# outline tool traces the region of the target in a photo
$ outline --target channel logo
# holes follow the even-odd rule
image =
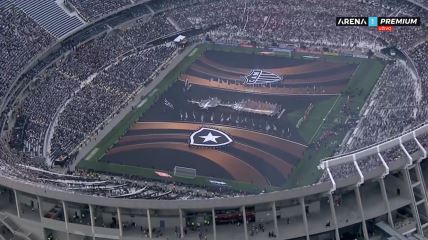
[[[378,20],[378,25],[381,26],[420,26],[421,24],[420,17],[379,17]]]
[[[336,26],[368,26],[368,17],[337,17],[336,20]]]
[[[395,26],[420,26],[421,22],[419,17],[380,17],[372,16],[370,17],[336,17],[336,26],[360,26],[377,27],[378,31],[385,32],[391,32]]]

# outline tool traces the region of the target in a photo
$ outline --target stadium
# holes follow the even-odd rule
[[[0,125],[0,240],[157,239],[313,239],[317,240],[342,239],[428,239],[427,157],[428,139],[428,26],[428,2],[424,0],[353,0],[349,1],[245,0],[30,0],[0,0]],[[398,26],[388,33],[366,26],[335,26],[338,16],[355,16],[420,17],[421,26]]]

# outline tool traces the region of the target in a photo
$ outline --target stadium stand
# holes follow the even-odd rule
[[[318,6],[316,13],[321,15],[306,21],[289,21],[281,11],[286,8],[290,15],[305,16],[311,10],[300,4],[281,1],[274,5],[269,2],[256,2],[228,1],[228,4],[220,0],[202,4],[196,1],[186,1],[180,4],[167,1],[158,1],[148,4],[153,10],[167,9],[166,13],[156,15],[148,20],[144,18],[137,20],[132,26],[113,31],[79,47],[75,52],[44,73],[45,79],[39,82],[46,85],[33,92],[24,102],[22,113],[29,118],[28,129],[24,142],[25,150],[41,156],[45,140],[49,126],[53,125],[54,116],[58,117],[60,125],[65,124],[66,114],[74,108],[75,101],[67,102],[79,86],[115,57],[151,40],[176,31],[166,18],[170,18],[185,29],[194,26],[213,25],[220,24],[224,27],[212,31],[209,36],[218,42],[229,43],[238,39],[254,36],[260,44],[267,44],[266,40],[283,39],[293,42],[307,42],[308,44],[341,47],[361,48],[383,44],[377,34],[366,30],[356,31],[346,28],[341,29],[341,34],[332,33],[336,30],[329,22],[326,14],[333,14],[328,9],[333,8],[344,15],[360,15],[365,13],[357,11],[364,9],[370,14],[387,14],[397,10],[398,5],[392,4],[379,9],[375,3],[349,2],[343,8],[328,2]],[[358,131],[347,146],[338,152],[351,151],[395,135],[421,123],[426,112],[424,101],[416,94],[423,92],[425,72],[416,59],[416,64],[422,80],[414,81],[415,72],[405,64],[398,62],[393,65],[388,66],[370,100],[373,104],[367,109],[367,115],[356,126]],[[76,135],[70,134],[70,129],[79,129],[82,124],[75,120],[68,123],[66,128],[56,128],[52,138],[52,153],[54,158],[62,158],[72,152],[84,138],[89,136],[106,117],[113,113],[116,108],[112,108],[101,114],[99,119],[85,126],[84,134],[76,130]],[[417,34],[404,34],[410,38],[402,42],[404,48],[409,48],[422,40],[425,28]],[[53,84],[53,81],[62,81],[62,86],[56,92],[65,92],[58,101],[50,101],[49,95],[36,91],[51,91],[61,85]],[[90,96],[97,92],[99,96],[108,97],[95,88],[90,91],[92,84],[89,84],[86,89],[78,94],[83,94],[87,91]],[[386,89],[399,89],[406,100],[394,98],[394,94]],[[400,44],[395,40],[403,41],[393,34],[385,36],[385,40]],[[410,50],[410,55],[416,54],[427,44],[423,43]],[[126,2],[106,4],[112,9],[117,9],[126,5]],[[418,11],[412,6],[406,6],[402,13],[410,14]],[[389,128],[390,122],[401,122],[397,128]],[[98,79],[105,75],[100,74],[93,83],[98,83]],[[277,31],[289,26],[289,31]],[[318,26],[322,26],[326,31],[319,31]],[[43,102],[56,104],[51,107]],[[81,9],[93,9],[83,5]],[[90,66],[90,71],[81,66]],[[69,136],[69,141],[60,136]],[[396,81],[402,77],[407,81]],[[148,68],[150,72],[154,68]],[[104,14],[102,10],[99,14]]]
[[[133,1],[129,0],[114,0],[102,1],[98,0],[94,1],[78,0],[66,0],[66,3],[71,5],[75,7],[75,8],[83,18],[89,21],[92,21],[102,16],[110,13],[133,3]]]
[[[5,0],[7,1],[11,1],[16,7],[20,9],[24,12],[31,18],[40,26],[57,38],[61,38],[76,29],[80,27],[84,24],[78,17],[69,15],[61,8],[58,5],[54,0],[33,1],[15,0]]]
[[[122,32],[112,32],[108,34],[104,34],[82,46],[46,71],[40,80],[42,84],[25,99],[21,113],[28,118],[27,133],[24,139],[25,150],[41,156],[47,128],[52,124],[55,116],[59,116],[61,124],[68,124],[63,128],[57,128],[54,136],[52,153],[58,158],[68,154],[79,145],[85,136],[89,136],[104,119],[118,110],[117,108],[122,105],[139,86],[145,82],[147,85],[147,79],[150,75],[167,57],[171,52],[169,47],[161,47],[150,51],[148,56],[143,55],[125,56],[124,54],[136,47],[161,36],[176,31],[173,27],[169,25],[163,16],[159,15],[147,21],[139,20],[135,24]],[[105,111],[89,111],[99,114],[87,119],[84,113],[90,109],[80,111],[82,119],[74,119],[65,117],[78,107],[102,107],[94,105],[81,104],[85,101],[91,101],[96,95],[96,99],[109,99],[111,104],[102,103],[106,107]],[[129,66],[136,63],[147,70],[143,73],[132,73]],[[70,134],[68,129],[78,129],[84,132],[74,131],[76,135]],[[72,95],[78,97],[73,101],[67,102]],[[148,31],[148,26],[159,26]],[[159,32],[154,29],[163,29],[164,32]],[[117,61],[123,61],[123,64],[113,63]],[[109,69],[98,75],[102,69]],[[126,75],[134,81],[130,83]],[[80,129],[79,125],[86,129]],[[56,141],[65,142],[62,144]],[[63,105],[67,103],[67,108]],[[113,86],[116,90],[112,91]]]
[[[65,157],[74,150],[75,147],[87,137],[93,135],[93,131],[99,128],[102,123],[113,113],[117,112],[130,97],[140,86],[148,84],[150,75],[168,58],[173,54],[174,47],[159,46],[137,54],[128,56],[123,62],[114,64],[106,71],[101,72],[96,76],[94,76],[91,82],[73,96],[76,97],[66,105],[58,120],[58,126],[55,130],[52,141],[52,149],[57,151],[52,153],[53,160],[61,157]]]
[[[113,31],[81,46],[72,54],[44,73],[43,85],[35,91],[24,101],[22,112],[28,118],[27,133],[24,139],[25,150],[38,156],[43,155],[43,147],[48,142],[45,138],[52,139],[52,158],[63,158],[71,154],[74,149],[97,128],[105,118],[113,113],[117,108],[110,108],[100,112],[98,120],[82,119],[67,120],[67,116],[76,110],[76,105],[88,106],[88,104],[78,104],[76,100],[68,102],[69,98],[75,95],[78,87],[93,74],[98,72],[116,57],[151,40],[175,32],[174,28],[166,18],[170,18],[183,28],[197,26],[221,24],[223,27],[210,32],[210,37],[218,42],[229,43],[243,37],[255,36],[257,41],[263,44],[267,44],[266,40],[278,39],[287,39],[292,42],[307,42],[308,44],[334,46],[340,48],[361,48],[383,44],[377,34],[363,30],[357,32],[348,28],[343,28],[341,34],[334,34],[335,29],[328,20],[329,8],[334,8],[345,15],[353,15],[364,14],[358,9],[366,9],[370,14],[380,10],[384,14],[396,11],[399,6],[393,5],[377,9],[375,3],[349,2],[347,7],[342,7],[326,2],[315,12],[321,14],[308,21],[291,21],[279,12],[286,8],[290,15],[305,16],[311,10],[297,3],[280,1],[274,6],[268,2],[249,2],[244,4],[240,1],[228,1],[228,4],[220,0],[202,4],[196,1],[186,1],[179,4],[167,1],[158,1],[148,4],[153,10],[168,9],[166,13],[158,14],[153,17],[139,19],[131,26]],[[395,135],[421,123],[425,112],[424,105],[417,93],[423,91],[419,88],[425,84],[414,85],[412,69],[409,69],[405,63],[398,62],[388,67],[382,77],[379,86],[372,96],[371,104],[367,111],[367,117],[362,118],[357,127],[358,131],[347,146],[338,152],[351,151]],[[89,83],[77,96],[84,94],[102,96],[106,99],[111,98],[98,90],[103,84],[97,79],[105,79],[101,73],[93,82],[99,86],[93,89]],[[403,47],[410,47],[420,41],[424,34],[423,32],[416,35],[404,34],[410,38],[403,42]],[[65,128],[58,127],[50,137],[47,132],[53,124],[55,118],[59,118],[59,125],[67,124]],[[394,94],[386,89],[399,89],[407,99],[398,101]],[[46,92],[66,92],[57,96],[62,98],[51,102],[51,95]],[[122,2],[109,5],[113,10],[122,7],[128,3]],[[385,40],[400,44],[395,39],[402,39],[388,34]],[[78,121],[88,123],[82,131],[71,130],[83,125]],[[390,123],[399,121],[401,127],[389,128]],[[413,7],[408,7],[404,12],[410,13],[415,11]],[[326,31],[318,31],[318,26],[324,26]],[[229,9],[239,9],[240,15]],[[289,31],[277,31],[289,26]],[[396,81],[401,77],[408,81]],[[93,9],[82,5],[82,9]],[[82,66],[91,66],[89,70]],[[53,84],[56,80],[62,84]],[[412,90],[415,94],[406,94]],[[365,8],[357,7],[364,4]],[[86,98],[77,97],[82,101]],[[121,65],[116,66],[119,71]],[[50,89],[57,87],[57,91]],[[56,104],[51,107],[49,103]],[[149,72],[154,69],[149,67]]]
[[[0,51],[0,100],[5,95],[9,87],[13,84],[21,69],[37,54],[41,52],[54,42],[54,38],[30,18],[20,10],[11,4],[4,3],[3,7],[0,7],[0,22],[2,31],[1,32],[0,42],[2,47]]]
[[[416,232],[423,235],[427,225],[422,214],[428,214],[425,159],[428,139],[424,126],[428,110],[428,48],[426,23],[417,28],[400,28],[396,31],[383,35],[365,28],[335,28],[333,19],[337,16],[408,15],[428,16],[427,11],[410,2],[398,0],[384,1],[314,1],[241,1],[237,0],[189,1],[163,0],[148,3],[146,13],[128,25],[112,29],[104,28],[89,40],[78,44],[45,69],[41,69],[16,112],[24,121],[23,151],[10,150],[5,142],[0,143],[0,201],[0,237],[7,239],[23,237],[58,236],[64,231],[68,237],[76,233],[96,238],[107,235],[112,239],[136,232],[139,237],[189,236],[193,234],[194,239],[202,239],[207,236],[222,239],[243,226],[242,234],[235,239],[262,239],[280,236],[289,239],[319,234],[345,239],[341,230],[354,224],[366,240],[377,233],[365,225],[374,219],[388,222],[389,226],[402,233]],[[153,44],[154,41],[177,32],[174,23],[182,29],[213,27],[204,37],[190,39],[199,42],[207,36],[216,43],[239,44],[244,40],[252,41],[261,46],[288,44],[296,47],[329,48],[362,52],[372,49],[376,50],[393,45],[403,53],[404,57],[391,59],[358,118],[349,122],[347,128],[354,130],[347,143],[336,150],[339,155],[326,160],[335,164],[326,167],[320,181],[310,186],[251,196],[247,193],[220,187],[205,187],[149,180],[137,177],[122,176],[78,170],[58,174],[45,163],[46,148],[50,159],[59,160],[72,156],[85,140],[96,137],[97,131],[133,97],[136,92],[147,85],[158,68],[175,56],[178,47],[168,43]],[[84,24],[78,18],[69,16],[53,0],[31,1],[7,0],[0,3],[0,100],[7,93],[26,64],[56,41]],[[94,1],[70,0],[66,3],[72,5],[85,20],[92,21],[131,5],[145,3],[125,0]],[[21,218],[37,222],[27,214],[39,219],[42,231],[30,233],[13,223]],[[58,208],[63,216],[55,215],[64,226],[64,230],[53,222],[47,222],[45,213]],[[190,224],[202,218],[205,225],[194,227]],[[358,153],[371,151],[371,153],[350,161]],[[174,218],[163,225],[157,220]],[[50,200],[57,203],[46,211]],[[203,211],[210,213],[204,217],[198,214]],[[176,204],[168,204],[162,200],[172,201]],[[153,227],[149,226],[156,221],[160,223]],[[376,147],[389,145],[377,151]],[[213,223],[226,223],[222,227]],[[422,5],[427,1],[417,0]]]

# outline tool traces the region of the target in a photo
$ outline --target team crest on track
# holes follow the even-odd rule
[[[227,145],[233,142],[233,140],[225,133],[217,129],[207,128],[204,127],[192,133],[190,137],[190,145],[194,146],[211,147],[218,147]]]
[[[254,69],[246,76],[245,77],[245,84],[251,85],[254,84],[265,84],[274,83],[282,80],[283,79],[282,77],[270,72],[258,69]]]

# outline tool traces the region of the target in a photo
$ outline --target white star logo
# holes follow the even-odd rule
[[[211,134],[213,133],[209,132],[208,135],[204,136],[201,136],[199,137],[204,139],[203,143],[213,141],[211,142],[217,143],[217,140],[216,139],[222,136],[215,136]]]
[[[228,135],[223,132],[219,130],[206,127],[203,127],[198,130],[192,133],[190,137],[190,145],[194,146],[211,147],[215,147],[224,146],[229,144],[233,142],[233,141]]]

